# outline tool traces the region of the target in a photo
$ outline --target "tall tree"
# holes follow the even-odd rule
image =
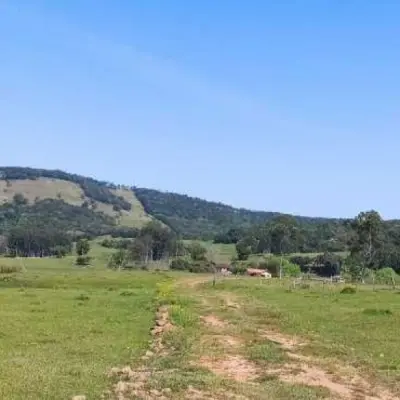
[[[271,252],[280,255],[281,259],[279,273],[280,278],[282,278],[282,274],[283,258],[284,254],[288,253],[296,249],[297,245],[297,238],[299,231],[296,220],[291,216],[284,215],[275,218],[272,222],[270,230],[271,234]]]
[[[88,240],[86,239],[79,239],[76,245],[76,251],[79,257],[80,256],[84,256],[88,254],[90,250],[90,244]]]
[[[385,240],[385,235],[382,218],[376,210],[370,210],[372,211],[362,212],[357,215],[351,223],[353,234],[350,241],[350,255],[352,259],[359,262],[361,279],[363,279],[365,275],[366,269],[376,269],[379,265],[379,254]]]

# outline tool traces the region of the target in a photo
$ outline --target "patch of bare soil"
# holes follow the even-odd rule
[[[206,325],[216,328],[225,328],[227,325],[227,323],[214,315],[208,315],[206,316],[202,316],[201,319]]]
[[[270,341],[280,345],[284,350],[293,350],[301,346],[307,345],[306,344],[306,343],[295,337],[294,337],[280,333],[282,332],[272,331],[263,331],[259,333],[261,337],[265,338]]]
[[[217,346],[224,349],[235,348],[236,348],[240,347],[243,343],[241,339],[230,335],[221,334],[223,335],[206,335],[201,338],[201,343],[202,347],[210,347]]]
[[[104,393],[103,399],[115,400],[137,399],[156,400],[166,400],[171,398],[171,389],[167,388],[162,390],[150,389],[148,386],[148,382],[152,374],[158,372],[149,369],[144,365],[134,370],[129,366],[122,368],[112,368],[109,372],[109,377],[118,377],[118,382],[113,386],[112,390]],[[156,316],[156,321],[151,333],[153,338],[150,342],[150,348],[142,358],[144,362],[154,357],[161,357],[167,355],[168,351],[163,342],[163,334],[174,328],[169,319],[168,307],[163,306],[158,309]]]
[[[244,358],[238,355],[226,355],[222,358],[204,356],[200,358],[200,364],[208,369],[217,375],[224,376],[228,378],[233,379],[239,382],[246,382],[251,381],[255,379],[259,376],[256,366],[252,363]]]
[[[267,374],[277,376],[281,381],[293,384],[301,384],[316,387],[322,387],[328,389],[335,398],[349,400],[397,400],[400,398],[392,394],[387,390],[379,387],[375,387],[365,379],[358,375],[355,370],[339,365],[334,366],[335,373],[329,372],[323,367],[323,361],[313,357],[308,357],[295,352],[298,347],[307,344],[296,338],[292,338],[278,332],[263,332],[263,336],[269,340],[279,344],[293,362],[288,363],[279,368],[267,370]]]

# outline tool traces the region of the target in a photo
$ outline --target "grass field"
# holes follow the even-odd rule
[[[147,345],[156,307],[156,284],[165,279],[156,274],[137,272],[115,273],[102,267],[81,269],[73,265],[73,259],[67,258],[62,260],[48,259],[33,259],[23,261],[27,271],[16,276],[2,276],[0,283],[0,371],[1,378],[0,399],[69,399],[73,395],[84,393],[88,399],[98,399],[108,385],[105,373],[112,367],[124,363],[135,362],[144,351]],[[19,261],[0,259],[1,264]]]
[[[111,400],[117,398],[116,388],[130,384],[124,398],[152,399],[163,396],[168,399],[225,399],[276,400],[313,400],[329,398],[362,399],[369,395],[375,400],[395,400],[400,396],[400,337],[397,330],[400,325],[400,297],[397,292],[383,287],[376,291],[368,286],[359,286],[353,294],[341,294],[342,286],[314,284],[293,289],[290,281],[262,280],[255,278],[219,278],[213,287],[212,276],[140,271],[110,271],[105,268],[107,253],[99,246],[93,245],[91,252],[95,259],[93,268],[75,267],[72,256],[61,259],[0,259],[0,264],[22,266],[22,273],[0,275],[0,399],[69,399],[74,395],[84,394],[87,400],[98,400],[106,389],[112,390]],[[164,333],[155,351],[156,337],[150,334],[160,305],[167,307],[172,329]],[[133,371],[131,377],[121,381],[106,376],[112,367],[122,367],[130,364]]]

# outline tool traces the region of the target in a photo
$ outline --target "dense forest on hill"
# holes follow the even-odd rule
[[[214,238],[215,235],[224,233],[233,228],[248,228],[254,225],[264,223],[280,215],[281,213],[261,211],[253,211],[241,208],[236,208],[220,203],[207,201],[202,199],[192,197],[185,195],[142,188],[133,188],[137,197],[143,205],[146,212],[163,222],[179,234],[186,238],[198,238],[209,239]],[[340,223],[340,220],[323,218],[318,218],[295,216],[296,221],[306,224],[321,224],[323,223],[334,224]]]
[[[74,183],[81,187],[86,197],[87,197],[93,200],[112,205],[117,209],[130,210],[131,208],[131,204],[121,197],[114,194],[110,189],[114,189],[117,187],[110,183],[102,181],[98,181],[92,178],[84,177],[79,175],[73,174],[58,170],[51,170],[22,167],[0,167],[0,178],[7,181],[12,180],[22,180],[29,179],[34,180],[40,178],[60,179]]]

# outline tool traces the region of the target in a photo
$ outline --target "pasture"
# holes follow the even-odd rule
[[[135,362],[144,352],[147,345],[156,307],[156,285],[165,278],[155,273],[133,272],[119,274],[102,267],[80,268],[73,265],[73,258],[61,259],[27,259],[23,261],[24,272],[16,274],[0,274],[0,372],[1,380],[0,399],[68,399],[83,392],[89,399],[98,399],[107,386],[106,372],[112,367],[125,363]],[[0,259],[2,265],[20,264],[22,260]]]
[[[120,384],[119,388],[140,386],[140,391],[125,393],[123,398],[153,399],[163,396],[167,399],[207,398],[224,399],[227,393],[234,399],[285,399],[362,398],[370,394],[376,400],[393,400],[399,398],[400,358],[400,294],[395,290],[359,285],[353,293],[342,293],[343,285],[324,285],[314,282],[293,288],[290,280],[267,280],[245,277],[218,278],[214,287],[210,275],[147,271],[111,271],[106,268],[107,253],[94,245],[92,249],[95,261],[93,266],[86,268],[76,267],[72,256],[61,259],[0,259],[0,265],[20,267],[21,273],[0,273],[0,365],[0,399],[70,399],[75,395],[85,395],[87,400],[99,400],[106,389],[112,390],[110,399],[114,399],[114,388],[119,378],[106,376],[112,368],[130,365],[134,373]],[[159,339],[150,334],[160,305],[167,307],[172,328]],[[152,372],[150,376],[144,377],[143,368]]]

